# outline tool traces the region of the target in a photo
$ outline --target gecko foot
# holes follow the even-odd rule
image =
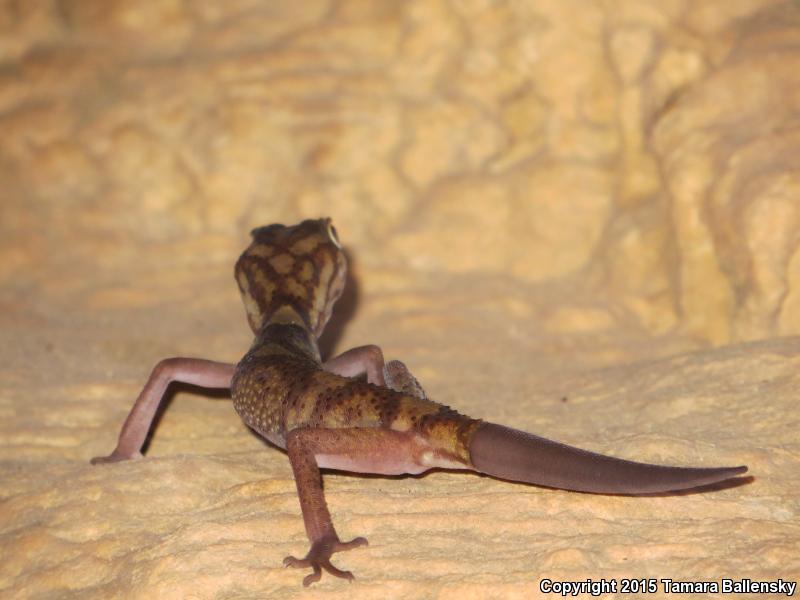
[[[110,455],[93,457],[90,462],[93,465],[118,462],[133,459],[143,458],[142,452],[137,452],[130,456],[114,451]]]
[[[393,360],[386,363],[383,368],[384,377],[387,387],[403,393],[409,394],[421,399],[427,399],[426,393],[418,381],[408,369],[404,363],[398,360]]]
[[[288,556],[283,560],[284,567],[305,568],[310,566],[313,570],[312,574],[306,576],[303,580],[303,585],[307,587],[321,579],[322,569],[335,576],[352,581],[355,576],[349,571],[342,571],[331,564],[330,559],[333,553],[368,545],[366,538],[358,537],[348,542],[340,542],[336,536],[331,539],[324,539],[313,543],[307,555],[302,559],[298,559],[292,556]]]

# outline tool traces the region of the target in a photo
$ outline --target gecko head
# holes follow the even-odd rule
[[[294,226],[275,224],[256,228],[251,233],[253,241],[236,262],[235,276],[240,289],[251,328],[257,333],[268,323],[300,324],[319,338],[331,314],[333,306],[342,293],[345,283],[347,262],[335,228],[329,218],[313,220],[306,220]]]

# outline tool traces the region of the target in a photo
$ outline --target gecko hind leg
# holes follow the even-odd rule
[[[422,399],[426,399],[426,394],[418,381],[401,361],[395,360],[386,363],[381,348],[376,345],[366,345],[350,349],[324,363],[323,367],[326,371],[346,377],[352,377],[366,374],[368,382],[374,384],[412,395]]]
[[[154,368],[148,380],[134,404],[121,429],[116,447],[110,455],[91,458],[91,464],[98,464],[116,462],[141,457],[141,450],[159,405],[169,384],[176,381],[208,388],[229,388],[236,365],[201,359],[185,358],[176,357],[162,360]]]
[[[335,531],[323,492],[320,468],[331,468],[363,473],[396,474],[420,471],[413,468],[415,461],[415,449],[411,436],[397,431],[375,428],[346,428],[340,429],[305,428],[292,430],[287,436],[286,447],[294,475],[305,527],[311,546],[305,557],[300,559],[288,555],[284,560],[284,566],[312,568],[313,572],[304,578],[303,585],[307,586],[320,580],[323,569],[332,575],[352,581],[354,577],[351,572],[338,569],[329,562],[333,553],[368,545],[366,538],[359,537],[347,542],[342,542]]]

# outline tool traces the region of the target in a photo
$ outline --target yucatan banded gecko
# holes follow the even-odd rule
[[[317,342],[345,285],[346,259],[330,219],[308,220],[294,226],[270,225],[253,230],[252,242],[236,262],[235,275],[255,338],[251,348],[237,365],[190,358],[169,358],[157,364],[124,423],[115,450],[108,456],[91,459],[94,464],[141,457],[141,450],[157,408],[170,381],[179,381],[210,388],[229,388],[235,409],[248,426],[285,451],[292,467],[305,526],[311,546],[305,558],[286,557],[284,565],[313,569],[302,581],[306,586],[320,579],[322,570],[352,581],[353,575],[330,564],[333,553],[368,544],[362,536],[343,543],[335,531],[323,492],[320,468],[379,474],[417,474],[435,467],[470,470],[509,480],[577,491],[616,494],[636,494],[672,491],[714,483],[744,473],[747,467],[695,468],[650,465],[609,457],[560,444],[520,431],[468,417],[428,399],[414,377],[399,360],[386,363],[378,346],[361,346],[322,363]]]

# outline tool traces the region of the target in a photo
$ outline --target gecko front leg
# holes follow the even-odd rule
[[[365,374],[369,383],[381,386],[386,386],[384,374],[384,358],[381,348],[376,345],[365,345],[350,349],[327,361],[322,366],[327,371],[345,377],[357,377]]]
[[[208,388],[229,388],[236,365],[201,359],[185,358],[169,358],[161,361],[155,366],[146,384],[140,393],[122,427],[116,447],[110,455],[91,458],[91,464],[114,462],[141,457],[141,450],[158,407],[169,384],[176,381]]]
[[[395,360],[385,363],[383,353],[380,347],[376,345],[366,345],[350,349],[324,363],[323,368],[327,371],[345,377],[353,377],[366,374],[368,382],[376,385],[388,387],[396,391],[409,394],[425,400],[426,394],[418,381],[401,361]]]

